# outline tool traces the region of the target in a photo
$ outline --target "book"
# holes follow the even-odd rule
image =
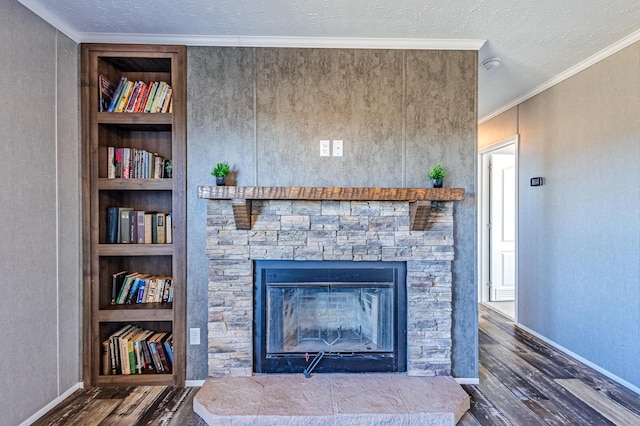
[[[142,303],[143,298],[145,291],[148,278],[144,277],[146,278],[140,278],[140,283],[138,287],[137,294],[134,301],[131,303]]]
[[[162,333],[154,342],[164,371],[170,372],[170,366],[168,361],[168,357],[166,355],[164,347],[164,341],[165,343],[167,333]]]
[[[107,210],[107,229],[106,244],[113,244],[117,243],[118,238],[117,233],[118,227],[119,213],[119,209],[116,207],[109,207]]]
[[[131,210],[133,211],[129,211],[129,219],[130,233],[129,231],[130,240],[129,242],[133,244],[137,243],[137,215],[136,211]]]
[[[160,357],[156,343],[157,340],[162,338],[166,333],[155,333],[149,340],[148,338],[148,343],[153,361],[157,372],[164,372],[164,367]]]
[[[117,105],[122,95],[122,92],[125,85],[128,79],[124,76],[122,76],[119,82],[114,91],[111,101],[107,110],[107,112],[114,112]]]
[[[116,243],[122,243],[122,222],[121,218],[124,213],[132,210],[134,209],[127,207],[119,207],[118,209],[117,220],[116,239]],[[127,213],[127,217],[128,217],[128,213]]]
[[[157,283],[157,285],[152,302],[156,303],[160,303],[162,301],[162,297],[164,293],[164,289],[166,284],[166,280],[163,276],[162,278],[158,278]]]
[[[134,209],[130,208],[120,208],[120,218],[119,222],[120,226],[119,225],[120,231],[120,243],[126,244],[131,242],[130,212]]]
[[[133,112],[136,100],[139,95],[142,83],[141,81],[136,81],[132,89],[131,94],[128,99],[127,104],[123,110],[123,112],[129,113]]]
[[[103,112],[107,111],[111,102],[114,93],[115,87],[113,83],[103,75],[99,74],[98,80],[99,88],[99,111]]]
[[[165,98],[164,98],[162,107],[160,112],[165,113],[167,113],[169,109],[169,106],[171,102],[172,92],[172,88],[168,87]]]
[[[111,339],[107,339],[102,342],[102,361],[101,359],[102,364],[101,373],[104,375],[110,375],[111,371],[111,364],[110,345]]]
[[[122,168],[123,152],[123,148],[119,147],[115,148],[115,157],[114,161],[115,169],[114,174],[115,172],[115,178],[122,178]]]
[[[166,244],[171,244],[173,243],[172,232],[172,214],[171,212],[166,215],[165,222]]]
[[[125,277],[128,272],[126,271],[121,271],[112,275],[111,303],[111,304],[115,304],[119,294],[124,282]]]
[[[165,303],[170,301],[169,300],[172,286],[172,279],[170,278],[165,278],[165,282],[162,295],[160,301]]]
[[[115,151],[115,147],[110,146],[108,147],[107,148],[107,178],[112,179],[116,177],[115,175],[116,167]]]
[[[131,149],[129,148],[123,148],[122,159],[122,173],[121,178],[127,179],[130,178],[130,174],[131,166],[130,168],[131,156]]]
[[[127,375],[131,375],[131,368],[129,352],[129,338],[132,334],[136,332],[137,328],[135,326],[131,326],[130,328],[119,336],[118,339],[120,354],[121,368],[122,374]]]
[[[136,113],[140,112],[140,107],[143,101],[146,97],[146,95],[148,88],[147,84],[143,82],[141,82],[140,89],[138,95],[131,112]]]
[[[127,297],[131,289],[131,287],[136,277],[140,275],[139,273],[131,273],[126,275],[119,293],[116,299],[116,304],[124,304]]]
[[[123,112],[127,104],[132,91],[134,86],[134,82],[128,80],[125,84],[122,95],[118,102],[118,104],[114,112],[118,112],[119,113]]]
[[[156,213],[156,231],[157,235],[156,240],[157,244],[165,244],[166,242],[165,216],[165,214],[163,213]]]
[[[144,217],[144,243],[147,244],[151,244],[153,240],[152,241],[153,221],[153,215],[154,214],[145,212]]]
[[[112,375],[122,374],[122,353],[121,351],[120,336],[128,331],[128,330],[134,326],[129,324],[124,326],[119,330],[114,333],[110,336],[110,352],[112,360]]]
[[[150,112],[153,113],[157,113],[158,111],[158,105],[161,105],[161,102],[164,96],[166,96],[166,92],[168,85],[166,82],[160,82],[154,99],[151,108]]]
[[[169,361],[170,365],[173,365],[173,337],[171,333],[167,338],[164,343],[165,351]]]
[[[147,284],[148,289],[146,291],[147,295],[145,301],[145,303],[152,303],[155,301],[155,297],[158,283],[158,278],[156,277],[152,277]]]
[[[136,221],[135,219],[136,227],[136,243],[141,244],[145,243],[145,211],[136,211]]]
[[[151,111],[151,107],[155,98],[155,97],[159,84],[158,82],[154,82],[150,91],[149,95],[147,99],[147,102],[143,111],[143,112],[148,113]]]

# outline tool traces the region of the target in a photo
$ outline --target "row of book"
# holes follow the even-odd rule
[[[109,207],[107,210],[107,244],[172,244],[173,240],[172,213],[151,212],[136,210],[130,207]]]
[[[137,81],[129,80],[123,75],[116,86],[107,78],[100,73],[99,80],[99,112],[153,113],[161,113],[172,112],[172,87],[167,83],[162,81],[146,83],[142,81]]]
[[[111,304],[129,304],[160,303],[173,302],[173,296],[172,277],[143,274],[136,272],[121,271],[112,275]]]
[[[169,177],[167,166],[170,162],[158,154],[141,149],[109,146],[107,149],[107,159],[108,163],[107,172],[107,177],[110,179],[120,178],[127,179],[156,179]]]
[[[173,363],[173,337],[170,333],[147,330],[130,324],[123,327],[112,335],[102,343],[102,375],[124,375],[171,372]]]

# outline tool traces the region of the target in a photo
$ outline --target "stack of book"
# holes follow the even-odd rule
[[[154,113],[163,113],[172,112],[172,87],[167,83],[162,81],[146,83],[142,81],[135,81],[129,80],[123,75],[116,86],[103,75],[99,75],[99,94],[100,98],[99,107],[101,112]]]
[[[134,272],[122,271],[112,275],[111,304],[131,304],[154,303],[164,303],[173,301],[172,277],[162,276],[156,276]]]
[[[170,333],[146,330],[131,324],[123,327],[103,342],[102,359],[102,375],[123,375],[153,373],[171,373],[173,361],[173,339]]]
[[[109,207],[107,210],[107,244],[125,243],[126,244],[172,244],[172,213],[149,212],[137,210],[129,207]]]
[[[108,146],[107,149],[107,170],[109,179],[119,178],[128,179],[157,179],[166,177],[165,168],[168,160],[157,154],[141,149]]]

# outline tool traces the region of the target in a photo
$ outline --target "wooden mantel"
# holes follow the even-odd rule
[[[324,200],[343,201],[408,201],[410,204],[411,230],[426,230],[431,207],[431,201],[459,201],[464,199],[464,188],[378,188],[338,187],[263,187],[255,186],[247,187],[225,186],[198,186],[198,198],[217,200],[231,200],[237,229],[251,230],[251,200],[313,200],[320,201]]]

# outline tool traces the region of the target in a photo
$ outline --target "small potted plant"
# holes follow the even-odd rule
[[[224,186],[226,183],[226,177],[229,173],[230,169],[228,162],[218,162],[211,172],[211,175],[216,177],[216,186]]]
[[[428,174],[428,178],[432,180],[433,186],[435,188],[442,188],[443,180],[446,174],[445,168],[439,163],[432,167],[432,168]]]
[[[165,168],[165,177],[168,178],[172,178],[172,160],[166,160],[164,170]]]

